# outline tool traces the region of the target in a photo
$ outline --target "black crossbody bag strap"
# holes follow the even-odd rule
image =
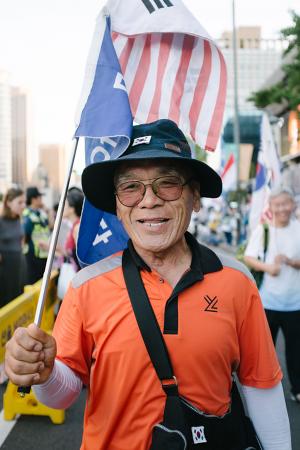
[[[142,336],[153,365],[158,376],[164,386],[163,381],[168,380],[175,379],[167,348],[157,321],[144,286],[141,277],[140,273],[132,258],[128,249],[123,251],[122,263],[123,273],[126,285],[134,313]]]
[[[171,363],[166,345],[156,318],[141,278],[140,272],[134,262],[128,249],[125,249],[122,258],[122,266],[125,282],[134,313],[145,345],[149,355],[158,377],[162,383],[162,387],[167,395],[178,395],[177,383]],[[241,404],[241,399],[237,389],[235,380],[233,377],[232,392],[232,397]],[[176,383],[164,383],[168,380],[172,380]]]
[[[128,249],[123,251],[122,266],[125,282],[134,313],[145,345],[158,377],[161,381],[163,389],[167,395],[164,413],[164,425],[173,430],[176,423],[175,429],[184,430],[187,434],[187,424],[183,412],[176,379],[173,370],[165,342],[142,281],[140,273],[132,258]],[[235,404],[234,415],[246,417],[240,395],[235,382],[233,382],[231,394],[232,400],[232,404]],[[245,418],[249,429],[245,431],[250,437],[255,446],[249,448],[257,449],[262,447],[258,446],[254,429],[249,419]],[[166,448],[153,446],[152,448]],[[222,421],[217,419],[222,426]]]
[[[265,261],[267,249],[268,248],[269,234],[269,228],[267,224],[265,224],[263,225],[264,241],[264,246],[263,251],[264,249],[263,257],[263,261]]]

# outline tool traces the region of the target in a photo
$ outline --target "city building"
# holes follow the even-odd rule
[[[256,162],[260,144],[260,129],[261,113],[249,99],[252,93],[260,89],[271,75],[279,68],[282,63],[282,54],[286,44],[283,40],[275,39],[263,39],[261,36],[261,28],[258,26],[246,26],[236,28],[237,91],[238,95],[237,102],[238,106],[240,135],[240,155],[237,159],[237,151],[234,141],[233,125],[235,118],[235,96],[234,73],[234,58],[233,35],[232,31],[225,31],[218,42],[226,61],[228,76],[226,104],[224,118],[224,129],[221,153],[222,165],[224,166],[232,153],[236,160],[242,162],[241,153],[243,145],[252,146],[252,152],[249,153],[251,170],[248,177],[252,177],[255,172]]]
[[[11,95],[9,75],[6,71],[0,69],[0,193],[2,194],[12,182],[12,140],[11,117]]]
[[[29,152],[28,145],[28,97],[26,92],[22,89],[18,87],[11,87],[11,125],[12,137],[11,135],[12,143],[12,181],[22,186],[25,186],[27,182],[27,157]]]
[[[43,144],[39,145],[39,163],[33,174],[32,180],[31,182],[39,186],[46,194],[46,203],[50,206],[59,201],[60,196],[67,171],[66,149],[63,144],[50,143],[48,144]]]
[[[284,48],[284,41],[277,39],[265,39],[261,38],[261,28],[257,26],[238,27],[236,32],[237,46],[237,68],[238,90],[238,102],[239,110],[242,114],[250,112],[252,114],[256,110],[252,103],[248,101],[249,96],[260,88],[271,75],[282,64],[282,52]],[[218,42],[224,56],[227,65],[228,77],[227,93],[225,117],[233,116],[234,107],[234,65],[232,31],[225,31]]]

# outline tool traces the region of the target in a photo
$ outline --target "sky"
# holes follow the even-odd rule
[[[35,139],[38,143],[57,142],[70,143],[74,130],[74,117],[83,79],[85,64],[97,15],[101,8],[105,4],[105,0],[2,0],[0,19],[0,68],[7,70],[10,74],[12,83],[27,88],[31,93]],[[235,0],[236,26],[261,25],[263,37],[277,37],[280,29],[291,24],[291,17],[288,11],[292,9],[300,13],[300,0]],[[224,30],[232,29],[232,0],[184,0],[185,4],[194,14],[202,25],[213,38],[218,38]]]

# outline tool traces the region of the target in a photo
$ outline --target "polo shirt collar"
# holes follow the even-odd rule
[[[192,253],[191,270],[185,274],[186,276],[194,278],[194,280],[202,280],[205,274],[214,272],[222,270],[223,266],[220,260],[216,254],[209,248],[198,243],[198,242],[189,232],[185,232],[185,237],[188,245]],[[140,256],[136,251],[131,240],[128,240],[128,248],[130,252],[134,262],[139,270],[145,270],[151,273],[151,269]],[[182,277],[185,278],[185,275]]]

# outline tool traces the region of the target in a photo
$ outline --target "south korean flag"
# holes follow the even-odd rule
[[[199,426],[197,427],[193,427],[191,428],[193,439],[194,444],[197,444],[206,443],[207,441],[205,437],[204,428],[204,426]]]

